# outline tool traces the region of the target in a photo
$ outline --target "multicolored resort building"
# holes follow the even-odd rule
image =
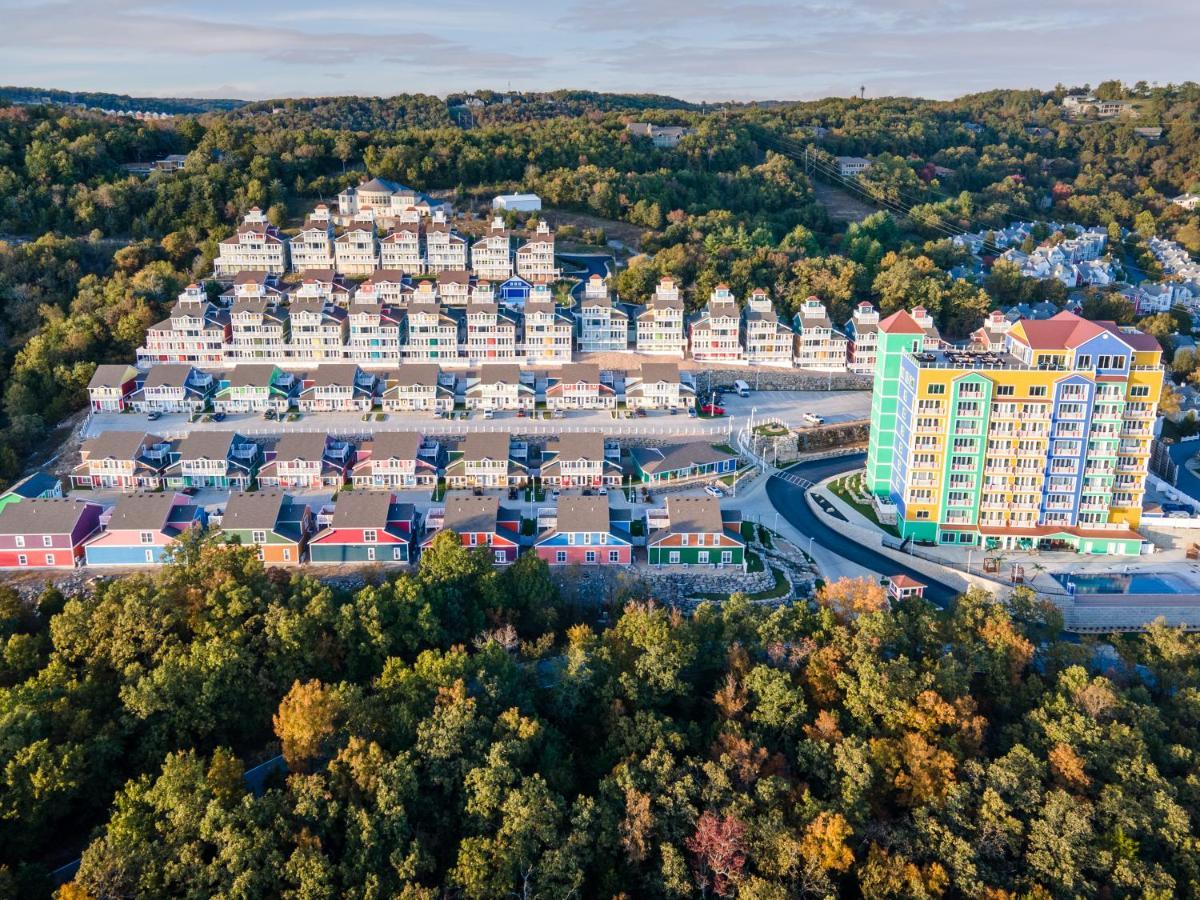
[[[930,347],[925,330],[904,310],[880,322],[866,478],[868,488],[880,504],[894,503],[898,528],[904,539],[996,549],[1072,549],[1083,553],[1137,555],[1143,542],[1137,533],[1151,449],[1156,410],[1164,379],[1160,345],[1145,333],[1109,322],[1093,322],[1065,312],[1046,320],[1023,320],[999,326],[991,319],[966,348]]]

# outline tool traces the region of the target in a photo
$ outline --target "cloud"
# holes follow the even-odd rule
[[[1192,37],[1200,27],[1200,6],[1192,0],[1159,0],[1152,10],[1133,7],[1124,0],[1010,0],[1007,4],[965,0],[612,0],[605,5],[573,0],[446,0],[424,5],[368,0],[290,0],[285,4],[238,0],[0,0],[0,51],[20,80],[45,86],[152,94],[184,81],[194,93],[218,94],[218,86],[238,86],[252,98],[348,93],[385,94],[398,89],[436,93],[485,87],[547,90],[564,87],[667,93],[690,99],[797,99],[854,92],[864,83],[870,95],[903,93],[945,98],[987,88],[1093,83],[1107,77],[1167,81],[1191,78]]]

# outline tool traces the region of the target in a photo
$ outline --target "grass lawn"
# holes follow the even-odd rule
[[[855,473],[835,480],[829,484],[829,489],[838,497],[880,528],[894,536],[899,537],[899,533],[895,526],[880,523],[873,507],[869,504],[862,504],[851,490],[849,485],[858,481],[859,475]]]
[[[439,479],[432,493],[432,501],[435,502],[441,501],[444,497],[446,492],[446,483],[444,479]]]

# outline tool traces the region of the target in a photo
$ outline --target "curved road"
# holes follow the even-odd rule
[[[823,547],[839,556],[879,573],[907,575],[927,585],[926,598],[940,607],[946,608],[961,593],[948,585],[935,580],[849,538],[830,527],[812,511],[805,496],[809,490],[773,475],[766,484],[766,493],[773,506],[790,524],[802,533],[811,536]],[[800,463],[787,469],[788,473],[815,483],[832,476],[855,470],[865,463],[866,453],[849,455]]]

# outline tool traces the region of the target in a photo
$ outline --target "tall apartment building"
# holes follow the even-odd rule
[[[791,367],[792,363],[794,334],[786,325],[780,321],[769,296],[764,289],[757,288],[752,291],[743,310],[743,334],[746,362],[768,365]]]
[[[471,246],[471,269],[478,278],[496,282],[503,282],[513,275],[513,256],[511,246],[511,236],[501,217],[494,217],[486,234]]]
[[[371,276],[379,266],[379,248],[374,224],[356,219],[346,230],[335,238],[335,267],[338,274],[354,276]]]
[[[214,262],[214,271],[217,276],[229,276],[244,271],[257,271],[282,276],[288,269],[288,240],[275,226],[271,225],[258,207],[253,207],[245,216],[236,233],[220,242],[218,255]]]
[[[466,271],[469,267],[467,239],[452,228],[443,211],[435,211],[426,225],[426,271],[433,273],[448,271]]]
[[[639,353],[657,355],[685,357],[687,341],[684,325],[684,304],[677,285],[670,277],[663,277],[645,308],[636,318],[636,348]]]
[[[225,343],[231,339],[231,328],[228,313],[209,301],[206,293],[200,285],[190,284],[180,295],[168,319],[150,327],[147,331],[145,346],[137,350],[138,366],[144,366],[160,363],[186,363],[198,366],[221,366],[225,362]]]
[[[1138,527],[1148,467],[1155,412],[1164,379],[1160,347],[1150,335],[1108,322],[1090,322],[1065,311],[1045,321],[1019,320],[1006,332],[1002,350],[926,348],[926,329],[903,310],[880,322],[866,482],[872,493],[895,504],[901,535],[916,540],[996,549],[1071,548],[1084,553],[1137,555],[1142,545]]]
[[[294,271],[301,272],[312,269],[317,270],[331,270],[335,267],[334,244],[334,226],[328,207],[324,204],[319,204],[308,217],[303,227],[290,240],[290,250],[291,266]]]
[[[359,284],[355,297],[355,301],[396,304],[400,305],[405,303],[412,297],[413,287],[401,270],[376,269],[366,280]]]
[[[793,317],[795,336],[795,363],[797,367],[827,371],[844,371],[847,366],[847,338],[833,326],[824,304],[817,297],[808,297]]]
[[[290,321],[286,295],[271,285],[255,281],[236,282],[230,314],[231,332],[225,351],[226,363],[261,361],[281,362],[284,358],[290,338]]]
[[[572,361],[574,328],[572,321],[558,306],[550,295],[548,290],[540,291],[535,288],[524,306],[523,317],[522,340],[526,364],[531,365],[559,364]]]
[[[555,265],[555,238],[547,222],[539,220],[534,234],[516,251],[516,273],[532,284],[552,282],[558,279],[562,273]]]
[[[593,274],[585,286],[579,305],[577,318],[579,330],[578,345],[581,352],[623,352],[628,349],[629,317],[611,298],[606,281],[597,274]]]
[[[861,374],[874,374],[876,364],[880,313],[868,302],[862,301],[855,309],[850,320],[845,323],[845,331],[847,338],[847,366],[850,371]]]
[[[698,319],[691,323],[690,332],[691,356],[698,362],[721,363],[740,362],[743,357],[743,350],[740,340],[740,311],[727,284],[719,284],[712,292],[707,306]]]
[[[302,365],[312,362],[341,360],[344,356],[348,332],[348,315],[346,310],[320,297],[294,298],[289,306],[290,336],[287,352],[289,364]]]

